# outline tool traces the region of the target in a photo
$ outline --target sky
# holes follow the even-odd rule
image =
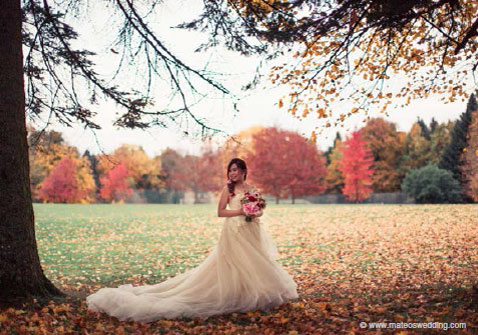
[[[224,99],[216,94],[198,104],[195,110],[198,115],[206,118],[208,124],[220,129],[231,135],[253,126],[276,126],[286,129],[296,131],[307,137],[317,125],[323,129],[322,135],[317,138],[317,144],[320,150],[325,151],[333,142],[337,130],[344,136],[355,127],[359,128],[365,124],[365,115],[353,115],[340,126],[325,128],[324,123],[312,118],[300,121],[287,113],[285,108],[279,109],[277,104],[279,99],[288,93],[288,87],[273,87],[264,79],[256,89],[245,92],[239,89],[254,77],[260,58],[256,57],[245,57],[221,48],[201,53],[192,52],[207,37],[200,33],[170,28],[196,16],[200,9],[200,3],[192,0],[180,0],[178,1],[167,1],[161,6],[157,21],[153,21],[153,28],[160,33],[164,43],[183,60],[194,67],[201,68],[207,64],[210,69],[221,74],[220,81],[239,98],[238,107],[239,113],[234,113],[230,107],[230,99]],[[78,125],[68,128],[55,123],[49,128],[62,132],[67,142],[78,147],[81,154],[86,150],[96,154],[102,152],[109,153],[122,144],[131,144],[140,145],[150,157],[158,155],[169,146],[183,153],[198,154],[203,144],[201,139],[185,135],[182,130],[174,128],[169,129],[153,128],[146,130],[132,130],[116,128],[112,125],[117,107],[111,102],[104,101],[92,108],[99,113],[95,120],[103,128],[94,134]],[[81,35],[76,44],[80,47],[87,47],[98,54],[94,59],[98,66],[97,71],[106,77],[112,74],[118,61],[118,56],[110,51],[116,22],[109,8],[97,6],[89,10],[88,16],[72,20],[72,24]],[[433,116],[440,123],[455,119],[466,110],[466,101],[444,104],[438,96],[431,96],[427,99],[414,101],[404,108],[389,109],[389,117],[370,111],[369,116],[380,116],[396,124],[399,131],[408,131],[418,117],[429,123]],[[144,85],[144,74],[131,71],[120,77],[121,83],[125,83],[133,87]],[[267,77],[269,68],[277,62],[294,62],[293,58],[284,57],[278,60],[265,64],[261,71]],[[351,110],[353,104],[346,102],[333,111],[338,115]],[[394,87],[404,86],[403,80],[393,78],[390,84]],[[168,92],[161,83],[155,88],[159,92]],[[218,146],[225,140],[220,136],[214,140]],[[156,97],[160,100],[165,97],[159,93]]]

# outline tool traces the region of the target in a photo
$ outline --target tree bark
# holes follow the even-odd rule
[[[41,267],[36,243],[34,225],[34,217],[30,187],[27,135],[26,128],[21,25],[21,9],[20,0],[3,0],[0,10],[0,185],[0,301],[3,305],[16,304],[21,301],[28,302],[34,297],[43,298],[63,295],[45,276]]]

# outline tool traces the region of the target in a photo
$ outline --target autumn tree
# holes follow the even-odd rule
[[[72,156],[76,150],[76,148],[68,146],[64,140],[61,133],[54,131],[40,131],[36,130],[31,126],[28,134],[29,154],[30,172],[31,186],[34,200],[35,198],[36,200],[40,185],[50,173],[55,166],[61,161],[64,156]]]
[[[231,159],[235,158],[239,158],[244,159],[253,152],[253,136],[265,128],[259,126],[254,126],[229,136],[219,150],[220,166],[221,164],[220,176],[221,180],[225,183],[227,179],[226,172],[227,166]]]
[[[247,162],[251,181],[265,193],[273,195],[276,199],[276,204],[281,199],[291,196],[293,203],[297,197],[322,193],[326,188],[324,179],[326,175],[325,159],[317,149],[316,145],[306,141],[300,134],[272,127],[266,128],[253,136],[253,152],[247,156]]]
[[[362,139],[361,130],[357,131],[354,131],[348,139],[344,143],[342,164],[341,164],[340,168],[344,176],[344,187],[342,191],[348,201],[361,202],[367,199],[372,192],[372,177],[374,172],[371,168],[373,163],[373,155],[365,140]]]
[[[327,166],[331,163],[331,159],[330,156],[331,155],[333,150],[336,148],[336,144],[340,141],[343,141],[339,132],[336,132],[336,136],[334,140],[333,145],[328,148],[324,153],[324,157],[326,158],[326,162]]]
[[[134,187],[141,192],[147,189],[159,190],[165,186],[161,175],[161,161],[150,158],[144,151],[142,147],[128,144],[124,144],[114,150],[112,154],[107,155],[103,154],[98,157],[98,161],[97,168],[99,175],[104,175],[122,162],[126,167],[130,176],[134,182]]]
[[[422,129],[419,124],[415,122],[406,136],[405,143],[405,150],[403,159],[402,164],[402,170],[406,173],[413,169],[417,169],[425,166],[429,163],[431,154],[431,144],[422,134]]]
[[[340,168],[342,163],[343,155],[343,148],[344,144],[340,139],[336,138],[334,146],[329,156],[330,162],[327,167],[327,175],[325,179],[327,187],[326,192],[329,193],[340,194],[342,189],[344,186],[344,177]]]
[[[437,123],[430,127],[431,131],[430,138],[430,145],[429,162],[434,164],[438,164],[443,153],[445,149],[450,143],[451,139],[451,135],[454,125],[455,121],[449,121],[446,123]]]
[[[320,194],[324,192],[326,188],[325,177],[327,175],[326,160],[316,147],[315,143],[310,143],[303,137],[298,134],[293,133],[289,136],[288,145],[290,153],[285,163],[290,180],[288,185],[290,196],[294,205],[296,199],[304,196]]]
[[[167,148],[161,153],[160,157],[162,169],[162,172],[165,176],[165,187],[168,189],[177,189],[173,175],[175,172],[179,172],[183,167],[182,161],[183,157],[180,153],[173,149]]]
[[[473,202],[478,202],[478,110],[475,110],[472,114],[472,120],[468,128],[467,139],[466,137],[467,143],[461,155],[460,162],[461,160],[460,171],[462,176],[463,192]]]
[[[362,137],[367,143],[373,155],[373,163],[372,168],[373,172],[372,181],[372,188],[374,192],[395,192],[400,190],[400,186],[405,174],[400,168],[405,147],[405,134],[397,131],[395,124],[387,121],[382,118],[374,118],[369,120],[365,126],[361,129]]]
[[[184,156],[172,149],[167,149],[161,154],[161,158],[163,166],[163,172],[165,176],[166,187],[171,190],[180,191],[185,191],[189,190],[194,192],[195,199],[195,203],[199,203],[199,195],[203,192],[218,192],[224,185],[226,181],[221,178],[222,175],[220,171],[222,167],[220,163],[220,153],[208,147],[203,147],[200,155],[192,155],[188,154]]]
[[[72,203],[79,202],[83,196],[83,190],[80,190],[77,178],[77,167],[74,161],[65,156],[50,173],[41,185],[39,195],[40,199],[47,202],[60,203]]]
[[[122,162],[107,172],[105,176],[100,178],[101,187],[100,192],[101,198],[107,201],[119,202],[123,202],[129,198],[133,194],[133,190],[130,185],[133,183],[132,179],[125,163]]]
[[[96,187],[93,176],[90,164],[90,160],[85,156],[81,157],[76,147],[69,145],[63,138],[61,133],[54,131],[37,131],[31,127],[28,137],[31,186],[34,200],[43,200],[39,195],[39,192],[43,182],[56,166],[65,158],[72,160],[75,166],[77,183],[81,194],[81,202],[87,203],[94,202],[96,198],[94,192]]]
[[[222,41],[230,48],[236,50],[263,51],[269,56],[291,51],[298,60],[273,67],[269,77],[274,84],[289,85],[289,93],[278,105],[287,105],[288,111],[298,118],[312,118],[326,119],[327,125],[337,124],[360,110],[365,115],[370,107],[375,105],[384,114],[389,106],[398,107],[409,104],[412,99],[426,98],[431,94],[441,94],[444,102],[452,102],[460,98],[465,99],[469,94],[465,78],[470,78],[478,63],[477,50],[478,20],[476,16],[477,9],[475,1],[391,1],[373,0],[317,1],[313,0],[295,1],[277,1],[273,0],[255,1],[204,1],[203,15],[183,27],[205,30],[217,33],[211,36],[210,45],[216,45]],[[348,97],[353,105],[349,111],[345,111],[332,121],[334,102],[343,100]],[[397,88],[389,79],[402,74],[406,84]],[[229,36],[228,32],[235,32],[234,38],[221,39],[221,33]],[[244,35],[257,38],[263,43],[255,43],[252,38],[244,39]],[[210,22],[210,13],[215,13],[214,24]],[[284,48],[277,52],[277,46]]]
[[[200,202],[198,197],[200,192],[219,192],[225,184],[225,180],[220,179],[222,166],[218,164],[219,158],[219,153],[210,149],[206,149],[199,156],[187,155],[186,154],[184,162],[188,169],[188,175],[185,181],[188,185],[188,189],[193,190],[195,197],[195,203]]]

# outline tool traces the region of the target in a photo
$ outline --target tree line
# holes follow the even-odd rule
[[[478,116],[476,99],[473,94],[469,100],[467,108],[458,120],[439,124],[434,118],[428,125],[419,117],[408,132],[398,131],[395,124],[379,117],[369,119],[363,127],[354,131],[344,140],[338,131],[333,144],[326,152],[320,151],[316,145],[298,133],[273,127],[252,127],[229,138],[220,149],[213,149],[211,144],[205,144],[199,155],[183,154],[171,148],[166,149],[158,156],[150,158],[140,146],[122,145],[110,154],[92,155],[88,150],[81,156],[76,147],[68,145],[59,132],[53,131],[41,132],[30,127],[28,139],[30,146],[31,187],[34,200],[38,202],[86,203],[99,202],[178,202],[184,191],[193,191],[197,203],[202,192],[220,192],[226,181],[226,165],[231,158],[240,157],[246,159],[249,167],[249,180],[277,200],[291,197],[293,202],[298,198],[309,195],[343,193],[348,201],[360,202],[368,198],[371,193],[394,192],[405,191],[418,202],[478,202],[477,178],[478,174]]]

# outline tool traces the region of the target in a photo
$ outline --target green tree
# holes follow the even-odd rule
[[[462,184],[465,179],[461,170],[460,167],[463,163],[462,158],[462,153],[467,145],[467,137],[470,125],[472,121],[472,113],[478,109],[478,104],[474,93],[469,98],[465,112],[461,114],[459,120],[457,120],[452,131],[450,143],[445,149],[442,155],[441,155],[438,167],[450,171],[455,179]],[[463,200],[470,203],[473,200],[464,194]]]
[[[409,196],[415,199],[416,203],[456,203],[461,201],[461,188],[459,183],[453,177],[451,172],[443,169],[438,168],[436,164],[428,164],[427,166],[420,168],[411,170],[406,176],[402,184],[402,190]]]
[[[434,131],[439,124],[438,123],[435,119],[436,118],[432,117],[429,128],[431,132],[435,132]]]
[[[417,119],[418,126],[419,125],[421,130],[421,134],[426,140],[430,141],[431,130],[430,129],[424,121],[419,117]]]

